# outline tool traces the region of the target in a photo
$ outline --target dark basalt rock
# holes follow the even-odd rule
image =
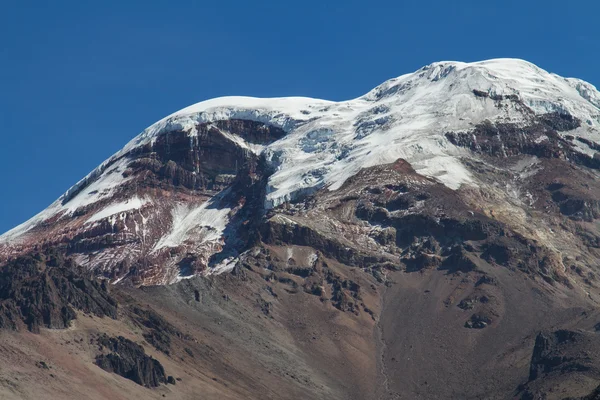
[[[560,330],[552,333],[539,333],[536,339],[530,365],[530,369],[529,380],[532,381],[545,374],[548,374],[554,371],[566,372],[571,371],[585,371],[591,368],[581,361],[574,357],[565,356],[565,348],[574,346],[578,341],[582,341],[583,337],[580,333],[566,330]]]
[[[330,299],[333,306],[342,311],[349,311],[358,314],[360,310],[358,306],[359,300],[361,300],[360,289],[360,285],[353,281],[348,279],[343,279],[334,273],[328,268],[325,265],[325,279],[332,287],[332,294]]]
[[[155,311],[148,309],[144,309],[137,307],[132,307],[132,316],[136,322],[148,330],[142,335],[146,341],[158,350],[170,356],[171,346],[171,338],[175,337],[186,340],[190,339],[189,336],[184,334],[178,330],[157,313]]]
[[[171,338],[168,334],[159,330],[150,330],[150,332],[144,333],[143,336],[145,340],[158,350],[166,354],[166,355],[170,355]]]
[[[67,328],[76,317],[75,309],[101,317],[107,316],[113,318],[117,318],[117,303],[109,294],[105,284],[87,277],[69,258],[64,258],[58,251],[30,256],[24,256],[11,261],[0,269],[0,328],[17,329],[23,323],[31,332],[39,332],[40,327],[60,329]]]
[[[262,297],[258,297],[256,300],[257,304],[261,311],[265,316],[269,316],[270,315],[273,308],[273,307],[272,303],[265,300]]]
[[[441,248],[435,237],[429,237],[421,240],[417,239],[407,248],[403,250],[401,260],[405,264],[407,272],[421,271],[430,268],[439,267],[442,263],[443,259],[441,256]]]
[[[244,165],[251,160],[257,161],[258,156],[235,143],[221,133],[233,134],[243,138],[249,142],[259,144],[268,144],[284,136],[285,132],[279,128],[248,120],[225,120],[199,124],[196,127],[197,135],[190,137],[187,132],[173,131],[159,136],[153,144],[149,144],[129,155],[134,158],[124,175],[141,175],[145,172],[149,172],[139,184],[143,186],[153,187],[165,185],[197,190],[219,191],[230,185],[239,171],[244,169]]]
[[[476,97],[483,98],[488,98],[488,97],[493,100],[499,102],[503,100],[509,100],[515,102],[519,102],[519,98],[518,95],[514,94],[505,95],[493,93],[488,93],[488,92],[475,89],[473,89],[472,92]]]
[[[543,246],[539,246],[527,239],[517,234],[513,234],[494,238],[485,242],[481,246],[482,253],[480,257],[488,262],[503,266],[513,270],[520,270],[527,273],[538,273],[552,280],[561,280],[559,276],[554,275],[554,271],[559,270],[560,262],[557,255]]]
[[[577,137],[576,140],[580,142],[585,144],[592,149],[598,151],[600,151],[600,144],[588,139],[580,137]]]
[[[265,216],[265,201],[268,179],[273,171],[264,158],[260,158],[248,160],[231,184],[228,195],[222,200],[230,204],[235,204],[238,209],[237,213],[233,216],[224,232],[225,244],[221,252],[213,255],[210,259],[211,264],[218,263],[230,256],[235,256],[250,248],[260,244]]]
[[[598,351],[600,340],[600,336],[595,332],[567,330],[563,329],[551,332],[541,332],[537,335],[533,349],[530,364],[528,381],[518,389],[521,399],[525,400],[544,399],[552,393],[563,393],[562,397],[551,397],[566,400],[587,400],[598,399],[600,389],[594,382],[600,381],[600,355]],[[572,393],[577,393],[579,397],[573,396]],[[582,392],[583,387],[588,389]]]
[[[569,198],[560,204],[560,210],[563,215],[569,216],[573,216],[577,214],[581,215],[584,220],[590,221],[597,218],[600,214],[600,201],[587,201],[583,199],[577,199]]]
[[[394,218],[391,224],[396,230],[396,243],[398,247],[405,247],[409,245],[413,242],[415,237],[420,238],[432,237],[440,244],[446,246],[450,246],[463,243],[464,241],[473,240],[477,241],[486,239],[492,232],[496,232],[500,230],[499,226],[491,221],[483,221],[476,219],[472,219],[460,220],[452,218],[439,218],[424,214],[410,214],[405,216]]]
[[[289,264],[290,260],[283,261],[263,247],[254,249],[254,255],[244,254],[240,263],[247,269],[269,270],[274,271],[263,278],[269,282],[276,282],[285,286],[284,290],[290,293],[298,293],[300,288],[306,293],[319,297],[321,301],[330,301],[332,306],[343,312],[349,312],[359,315],[362,301],[361,286],[353,280],[341,276],[332,269],[319,255],[313,267],[299,267]],[[255,300],[263,314],[270,316],[273,309],[273,303],[265,300],[261,295]],[[274,298],[279,298],[276,292],[268,285],[265,290]],[[293,279],[288,276],[292,275]]]
[[[538,116],[528,125],[509,123],[494,123],[486,121],[476,126],[471,132],[449,132],[444,135],[453,144],[459,147],[467,148],[475,153],[498,158],[504,158],[522,155],[533,155],[541,158],[567,160],[576,164],[593,169],[600,169],[600,158],[587,155],[576,150],[573,144],[567,139],[560,136],[557,131],[567,131],[578,128],[582,122],[568,114],[551,113]]]
[[[281,224],[270,220],[262,226],[261,236],[264,242],[268,244],[290,244],[302,246],[312,247],[320,251],[326,256],[337,260],[348,265],[365,267],[374,263],[385,262],[385,258],[363,254],[333,239],[328,238],[307,226]]]
[[[372,225],[378,225],[386,229],[392,229],[396,240],[396,246],[404,249],[413,244],[416,238],[432,238],[443,246],[453,246],[469,240],[480,241],[501,231],[499,224],[482,215],[473,213],[458,197],[439,184],[430,182],[427,192],[418,186],[411,188],[408,184],[383,185],[379,187],[372,186],[372,176],[364,179],[371,184],[358,191],[360,195],[356,202],[355,217]],[[392,165],[401,169],[392,171],[401,179],[416,173],[412,169],[408,168],[402,162],[398,161]],[[389,244],[389,231],[386,235],[375,238],[381,244]],[[358,184],[363,177],[360,172],[353,180],[345,185]],[[378,169],[366,169],[373,174],[379,173]],[[412,211],[416,204],[419,204],[418,211]],[[390,174],[389,168],[384,172]]]
[[[465,325],[464,323],[465,328],[474,329],[481,329],[485,328],[490,324],[492,323],[492,319],[488,316],[483,314],[473,314],[467,322],[466,320]]]
[[[457,306],[459,308],[463,310],[472,310],[476,306],[479,301],[480,300],[476,297],[469,297],[471,298],[466,298],[461,300]]]
[[[449,254],[442,264],[440,269],[445,270],[451,273],[460,272],[464,272],[464,273],[477,270],[477,266],[467,255],[467,253],[462,246],[455,246],[450,250]]]
[[[373,204],[361,202],[358,205],[356,209],[355,214],[357,218],[375,223],[385,223],[390,221],[390,216],[389,211],[382,207],[378,207],[373,205]]]
[[[402,210],[407,210],[414,206],[414,202],[412,199],[405,197],[399,196],[386,202],[383,206],[390,212]]]
[[[538,117],[541,122],[546,126],[558,132],[569,131],[573,130],[581,126],[581,121],[577,118],[571,115],[566,113],[553,112],[551,113],[544,114]]]
[[[434,268],[439,267],[442,262],[442,258],[434,254],[422,253],[418,253],[407,257],[403,257],[402,260],[406,266],[406,271],[409,272],[421,271],[425,269]]]
[[[476,287],[483,285],[487,285],[496,286],[497,284],[497,279],[488,275],[484,275],[480,278],[479,278],[475,284]]]
[[[559,136],[556,131],[550,128],[541,122],[526,126],[508,123],[498,123],[494,124],[489,121],[485,121],[470,132],[450,132],[445,134],[448,140],[456,146],[468,148],[475,153],[483,154],[495,157],[506,157],[526,154],[546,158],[565,158],[565,152],[573,147]],[[544,135],[548,139],[543,139]]]
[[[257,121],[237,119],[232,119],[228,120],[222,120],[212,123],[218,127],[218,128],[237,135],[243,138],[248,142],[256,144],[266,145],[280,139],[286,135],[285,131],[278,127],[267,125]]]
[[[140,385],[148,387],[156,387],[167,382],[167,378],[163,367],[159,361],[147,355],[141,346],[121,336],[115,338],[103,334],[97,340],[98,346],[109,353],[97,355],[96,364],[105,371],[115,373]]]
[[[569,217],[574,220],[582,220],[590,222],[600,217],[600,202],[589,188],[582,188],[578,185],[571,183],[567,184],[556,182],[547,186],[546,190],[551,193],[551,199],[558,207],[561,214]]]

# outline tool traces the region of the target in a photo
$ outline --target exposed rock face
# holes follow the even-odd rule
[[[133,160],[125,174],[142,175],[137,185],[153,188],[162,186],[166,189],[174,188],[182,188],[217,192],[227,187],[248,162],[256,162],[258,158],[252,151],[252,145],[266,145],[284,136],[284,132],[278,128],[247,120],[216,121],[212,124],[200,124],[195,127],[196,133],[191,138],[186,131],[175,131],[158,137],[156,141],[136,149],[131,155]]]
[[[470,132],[455,132],[447,133],[446,137],[454,144],[461,147],[467,147],[474,152],[495,157],[507,157],[523,155],[532,155],[545,158],[565,158],[576,154],[571,144],[560,136],[558,131],[568,131],[580,127],[580,121],[568,114],[558,114],[554,113],[533,117],[531,123],[527,125],[520,124],[500,123],[493,124],[489,120],[477,126]],[[575,157],[575,161],[583,161],[583,155]],[[588,156],[590,165],[595,165]]]
[[[269,169],[255,151],[285,134],[281,129],[249,120],[227,120],[195,125],[195,136],[185,131],[173,131],[159,137],[155,141],[136,148],[112,160],[102,167],[103,175],[98,179],[103,190],[94,190],[94,184],[82,184],[67,193],[60,201],[62,208],[78,202],[83,204],[70,215],[62,211],[52,217],[52,223],[47,222],[37,228],[34,241],[18,245],[19,252],[38,247],[62,247],[80,263],[111,280],[125,280],[134,284],[166,283],[179,276],[183,277],[201,273],[207,269],[215,252],[234,256],[249,238],[237,230],[237,225],[247,222],[249,213],[261,212]],[[108,186],[113,181],[127,183]],[[95,197],[100,199],[95,202],[90,201]]]
[[[69,327],[72,320],[76,318],[75,309],[101,317],[117,318],[117,303],[108,293],[106,285],[89,278],[72,260],[63,258],[59,253],[39,254],[21,257],[3,266],[0,272],[0,328],[18,329],[24,324],[30,331],[39,332],[40,327],[63,329]]]
[[[104,335],[98,338],[98,345],[108,353],[97,356],[96,363],[99,367],[109,372],[115,373],[140,385],[148,387],[156,387],[167,382],[164,369],[158,361],[147,355],[142,347],[135,343],[121,336],[116,338]]]
[[[600,339],[597,335],[589,332],[562,330],[551,332],[543,332],[537,335],[530,365],[529,381],[524,386],[522,399],[552,398],[554,391],[562,399],[570,398],[593,399],[596,391],[595,387],[600,376],[600,360],[597,346]]]
[[[179,331],[175,327],[154,311],[149,309],[144,309],[136,306],[131,309],[131,315],[134,321],[147,329],[147,332],[143,334],[144,339],[150,344],[158,350],[169,356],[171,349],[171,338],[175,337],[183,339],[188,339],[188,336]]]
[[[580,333],[565,330],[561,330],[548,334],[540,333],[536,338],[535,345],[532,357],[529,378],[531,382],[545,374],[549,374],[557,371],[562,372],[577,371],[581,372],[591,370],[590,366],[585,365],[586,359],[578,360],[564,355],[564,349],[570,347],[583,340],[584,336]]]

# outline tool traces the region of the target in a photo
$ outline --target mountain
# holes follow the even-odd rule
[[[597,353],[600,237],[600,93],[588,82],[551,74],[523,60],[501,59],[473,63],[438,62],[388,81],[357,99],[341,102],[304,98],[265,99],[230,96],[201,102],[177,112],[150,126],[39,214],[0,237],[0,262],[6,264],[0,283],[0,321],[10,344],[18,342],[13,331],[29,330],[27,343],[7,347],[31,357],[33,342],[68,343],[69,360],[45,353],[61,372],[55,390],[69,386],[74,397],[80,384],[67,370],[86,366],[79,380],[94,380],[93,398],[169,395],[189,399],[200,390],[206,398],[424,399],[591,398],[600,386],[600,358]],[[22,384],[7,378],[6,390],[22,390]],[[170,370],[185,376],[180,383],[168,375]],[[104,388],[118,382],[116,393]]]

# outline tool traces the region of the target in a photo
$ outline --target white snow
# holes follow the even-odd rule
[[[127,273],[113,281],[114,282],[111,282],[112,285],[116,285],[120,282],[129,275],[127,274],[129,273]]]
[[[219,275],[223,273],[231,271],[236,265],[239,260],[239,257],[229,257],[224,259],[221,263],[217,264],[210,268],[205,271],[205,276],[214,275]]]
[[[127,144],[116,156],[124,154],[132,149],[145,144],[164,133],[175,130],[189,131],[192,135],[196,133],[194,127],[199,123],[231,119],[243,119],[266,123],[279,127],[287,131],[292,130],[298,123],[315,117],[315,115],[324,114],[327,107],[335,102],[301,97],[272,98],[266,99],[237,96],[231,96],[212,99],[189,106],[166,117],[146,129],[139,135]]]
[[[477,63],[443,62],[433,64],[413,73],[386,82],[359,99],[330,105],[328,113],[300,126],[267,149],[267,157],[276,161],[278,169],[270,179],[266,206],[273,207],[299,194],[325,186],[333,190],[339,188],[345,180],[363,168],[405,158],[421,174],[436,178],[454,190],[473,179],[457,157],[468,155],[465,151],[457,148],[446,140],[443,133],[454,130],[465,130],[488,119],[523,123],[528,116],[511,103],[506,109],[499,109],[492,99],[473,96],[473,88],[496,95],[517,95],[537,113],[566,111],[588,123],[587,131],[597,141],[600,137],[600,110],[597,106],[600,96],[593,86],[574,80],[566,80],[521,60],[500,59]]]
[[[266,146],[258,144],[250,143],[245,140],[241,137],[221,130],[219,128],[219,132],[225,137],[236,144],[240,147],[256,154],[260,154],[264,150]]]
[[[69,200],[61,209],[71,214],[80,208],[97,202],[103,199],[111,197],[115,189],[130,179],[122,177],[122,174],[126,169],[128,160],[123,159],[109,166],[106,170],[90,183],[74,197]],[[64,195],[58,200],[62,202],[67,197]]]
[[[46,209],[29,220],[0,236],[0,243],[6,243],[16,241],[22,236],[39,224],[59,214],[66,216],[71,216],[77,209],[111,197],[115,189],[129,180],[121,175],[126,167],[128,161],[123,159],[111,164],[107,169],[106,167],[109,163],[109,159],[64,194]],[[62,203],[80,188],[83,188],[80,192],[64,204]]]
[[[17,243],[21,240],[23,235],[43,222],[51,217],[56,214],[56,208],[54,204],[49,207],[25,222],[17,226],[0,236],[0,244],[11,243]]]
[[[228,222],[228,215],[231,210],[228,208],[216,208],[212,201],[208,201],[197,207],[190,207],[185,204],[176,204],[172,210],[172,224],[171,231],[160,240],[155,246],[153,252],[165,247],[176,247],[182,244],[193,236],[194,242],[198,244],[209,242],[219,241]]]
[[[86,222],[87,223],[95,222],[111,216],[132,210],[136,210],[141,208],[150,201],[145,198],[139,198],[138,196],[134,196],[134,197],[123,202],[114,203],[99,211],[88,219]]]

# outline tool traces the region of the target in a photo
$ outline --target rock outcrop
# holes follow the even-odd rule
[[[147,355],[141,346],[121,336],[115,338],[104,335],[97,340],[99,346],[104,353],[96,356],[96,364],[106,371],[115,373],[140,385],[152,388],[167,383],[167,378],[163,366],[155,359]]]
[[[58,329],[67,328],[76,317],[76,310],[102,317],[117,318],[117,303],[110,295],[107,289],[106,282],[102,283],[92,278],[69,258],[64,258],[60,252],[48,252],[20,257],[4,265],[0,270],[0,328],[20,329],[23,325],[32,332],[39,332],[41,327]]]

